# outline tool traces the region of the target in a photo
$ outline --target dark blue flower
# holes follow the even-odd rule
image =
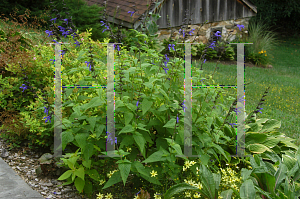
[[[51,117],[50,115],[48,116],[43,118],[43,119],[47,118],[46,119],[45,123],[47,123],[48,120],[51,124],[51,119],[50,121]]]
[[[29,88],[24,84],[21,85],[24,87],[18,87],[23,89],[22,93],[23,92],[25,92],[23,91]]]
[[[77,40],[74,44],[76,44],[76,48],[78,46],[80,46],[80,44]]]
[[[244,27],[244,25],[241,25],[237,24],[237,26],[241,32],[241,28],[242,30]]]
[[[174,49],[175,45],[174,44],[169,44],[168,46],[170,52],[171,50],[170,51],[171,47],[175,52],[175,47]]]
[[[215,46],[216,48],[215,43],[217,41],[214,41],[210,44],[209,48],[214,49]]]
[[[55,59],[51,59],[48,61],[53,61],[53,65],[55,63]]]
[[[45,32],[48,34],[48,37],[54,34],[52,34],[53,31],[46,30]]]
[[[167,62],[169,62],[169,57],[168,59],[167,54],[165,54],[165,59],[166,57]]]
[[[182,33],[183,35],[184,38],[185,36],[184,30],[181,30],[180,28],[179,33]]]
[[[46,115],[48,115],[48,111],[50,111],[46,108],[48,107],[43,107],[45,108],[44,113],[46,113]]]
[[[128,11],[128,13],[131,13],[131,18],[134,13],[134,11]]]
[[[206,59],[205,59],[203,63],[207,62],[206,61]]]
[[[107,138],[109,142],[110,140],[112,146],[113,143],[113,139],[112,141],[111,135],[112,134],[108,133],[108,137]],[[117,144],[117,137],[115,137],[115,144]]]
[[[68,26],[68,19],[63,19],[66,23]]]
[[[53,19],[55,24],[57,19],[58,18],[54,18],[49,21],[53,21]]]
[[[87,61],[84,62],[87,64],[87,68],[88,66],[90,71],[91,71],[91,63]],[[89,67],[89,66],[90,66],[90,67]]]
[[[61,50],[62,53],[61,54],[63,59],[63,55],[67,52],[63,50]]]
[[[242,103],[247,100],[244,99],[244,96],[243,96],[237,100],[239,101],[238,102]]]
[[[179,118],[177,113],[177,123],[179,123]]]
[[[222,32],[218,31],[214,34],[217,38],[221,37],[220,33]]]
[[[167,68],[164,68],[166,74],[168,73],[166,72],[170,69]]]
[[[105,25],[106,29],[103,30],[102,33],[106,31],[107,30],[109,30],[109,26]]]
[[[139,101],[139,99],[136,104],[137,108],[138,107]]]
[[[99,21],[103,24],[101,26],[105,25],[106,24],[102,21]]]
[[[185,113],[185,111],[186,107],[184,103],[185,102],[181,103],[182,106]]]
[[[169,62],[164,62],[165,66],[166,67],[167,67],[167,63]]]
[[[189,31],[189,35],[195,34],[192,32],[196,29],[191,29],[193,30]]]
[[[260,110],[264,109],[262,108],[261,108],[257,111],[261,113],[262,113]]]
[[[232,128],[234,128],[233,125],[238,125],[235,123],[230,123],[228,124],[232,126]]]
[[[235,114],[241,113],[238,109],[243,107],[237,107],[239,108],[236,108],[233,110],[237,113]]]
[[[120,51],[120,48],[118,44],[117,46],[117,50]],[[116,43],[114,46],[114,50],[116,45]]]

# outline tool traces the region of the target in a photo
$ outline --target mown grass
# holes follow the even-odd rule
[[[257,118],[264,118],[275,119],[281,121],[281,127],[279,131],[292,138],[296,139],[295,145],[300,145],[300,102],[299,104],[300,91],[300,39],[292,38],[285,39],[280,37],[279,41],[279,45],[275,47],[271,50],[274,57],[271,61],[272,68],[246,67],[245,70],[245,83],[253,82],[245,86],[246,112],[247,114],[254,110],[267,87],[270,87],[265,103],[262,106],[262,113],[258,113]],[[225,65],[219,64],[214,76],[215,84],[230,85],[236,85],[237,65]],[[212,74],[217,63],[207,62],[202,66],[206,74]]]

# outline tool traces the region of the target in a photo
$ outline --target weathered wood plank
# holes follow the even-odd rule
[[[214,20],[214,7],[213,0],[209,0],[208,4],[209,2],[209,22],[213,22]]]
[[[236,5],[236,18],[238,19],[243,18],[243,11],[244,7],[241,3],[237,2]]]

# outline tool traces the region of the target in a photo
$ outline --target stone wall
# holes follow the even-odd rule
[[[230,38],[229,36],[229,41],[232,41],[235,37],[238,30],[239,32],[239,28],[233,24],[245,25],[245,29],[241,29],[242,37],[248,35],[248,30],[247,32],[250,17],[247,18],[239,19],[235,20],[231,20],[218,22],[208,23],[204,25],[201,28],[201,24],[192,25],[188,25],[188,29],[187,29],[185,41],[189,42],[198,43],[202,42],[203,43],[207,43],[209,39],[211,34],[212,28],[222,28],[222,37],[226,37],[231,34]],[[162,41],[169,38],[171,34],[171,30],[165,29],[158,29],[160,30],[156,33],[158,34],[158,39]],[[172,39],[176,39],[181,38],[183,37],[182,32],[180,35],[178,30],[182,28],[178,27],[173,27],[172,30],[174,31],[173,34]],[[192,35],[187,34],[190,30],[195,29]]]

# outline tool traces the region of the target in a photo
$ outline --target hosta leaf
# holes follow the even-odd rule
[[[254,185],[251,179],[249,179],[242,183],[242,184],[240,188],[240,195],[241,199],[255,199],[256,192],[255,189]]]
[[[221,191],[221,195],[223,199],[231,199],[231,197],[233,192],[234,191],[230,189],[222,192]]]

